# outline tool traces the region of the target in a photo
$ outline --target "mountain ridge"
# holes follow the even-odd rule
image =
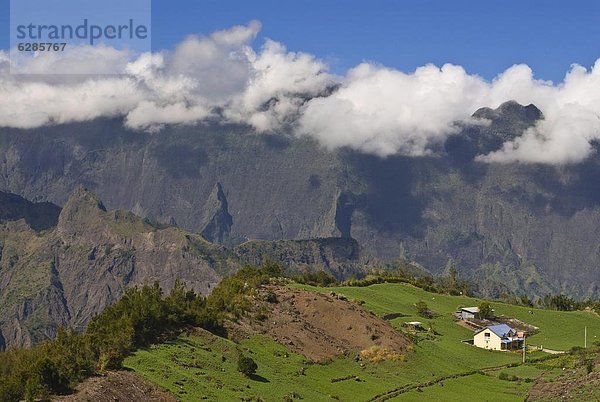
[[[541,296],[548,292],[563,292],[579,298],[598,296],[600,289],[596,281],[600,257],[594,246],[600,241],[596,228],[600,218],[600,187],[596,178],[600,175],[600,160],[596,153],[578,165],[492,164],[477,162],[474,157],[499,149],[505,141],[515,138],[543,117],[537,108],[510,103],[474,113],[489,120],[484,124],[465,124],[430,155],[415,157],[397,155],[381,158],[346,149],[328,151],[308,137],[296,138],[286,132],[258,135],[247,127],[235,125],[166,126],[160,133],[148,134],[124,129],[120,119],[105,119],[26,130],[0,130],[0,173],[0,189],[32,199],[64,204],[66,195],[82,184],[96,192],[110,209],[132,210],[137,204],[153,222],[174,222],[187,231],[202,232],[212,217],[221,216],[214,239],[231,246],[250,240],[275,240],[344,237],[357,239],[363,254],[381,260],[405,259],[426,267],[434,274],[443,272],[451,260],[463,278],[479,284],[480,294],[496,298],[503,292]],[[227,202],[225,215],[222,200],[208,201],[219,184]],[[204,211],[213,207],[218,214],[206,217]],[[490,281],[483,275],[492,272]]]

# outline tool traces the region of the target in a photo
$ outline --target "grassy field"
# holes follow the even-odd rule
[[[452,321],[451,314],[460,305],[478,305],[478,300],[465,297],[457,297],[434,294],[403,284],[382,284],[359,288],[315,288],[302,286],[307,289],[326,292],[334,291],[350,298],[364,300],[364,306],[378,314],[403,313],[407,316],[392,320],[392,324],[399,327],[405,321],[418,320],[432,326],[438,334],[431,340],[422,335],[405,362],[364,363],[355,361],[352,356],[338,358],[324,364],[314,364],[266,337],[253,337],[238,344],[209,334],[198,336],[183,336],[173,342],[138,351],[126,360],[125,365],[152,381],[166,388],[183,401],[212,400],[224,401],[255,400],[276,401],[291,400],[297,397],[312,401],[339,400],[349,401],[366,400],[386,391],[406,387],[402,392],[395,394],[394,400],[464,400],[465,395],[471,395],[470,400],[522,401],[533,383],[522,379],[558,375],[566,363],[557,358],[555,363],[533,364],[508,368],[502,366],[521,361],[521,354],[513,352],[493,352],[480,349],[460,342],[471,337],[471,331],[459,326]],[[600,319],[594,315],[580,312],[572,313],[537,310],[498,303],[493,303],[497,313],[515,317],[539,327],[540,333],[530,338],[530,342],[556,349],[565,349],[583,344],[583,326],[587,325],[589,340],[600,335]],[[240,352],[251,357],[258,363],[257,375],[252,378],[245,377],[237,371],[237,358]],[[438,315],[435,319],[427,320],[417,317],[414,303],[423,299]],[[498,378],[502,371],[520,377],[520,381],[506,381]],[[544,356],[541,351],[529,354],[530,360]],[[336,382],[332,380],[349,376],[357,378]],[[485,370],[477,374],[473,370]]]
[[[443,382],[443,385],[439,385],[423,388],[419,391],[414,390],[403,394],[394,399],[400,401],[457,401],[473,400],[486,401],[513,401],[517,400],[522,401],[529,388],[529,384],[522,382],[513,382],[501,381],[496,378],[486,375],[476,374],[472,376],[448,380]]]
[[[470,338],[471,332],[452,323],[451,314],[460,306],[477,306],[482,300],[474,298],[434,294],[407,284],[380,284],[367,287],[316,288],[305,286],[303,288],[325,292],[333,291],[344,295],[352,299],[364,300],[366,308],[380,314],[400,312],[410,316],[395,320],[396,325],[403,321],[410,321],[417,320],[427,322],[416,315],[415,303],[420,300],[425,301],[430,308],[442,315],[433,321],[437,331],[444,332],[445,340]],[[562,312],[525,307],[495,302],[491,302],[492,306],[498,315],[504,315],[518,319],[540,328],[540,333],[528,338],[527,343],[557,350],[567,350],[574,346],[584,346],[584,327],[587,326],[588,344],[600,340],[600,316],[590,312]]]
[[[362,365],[350,358],[339,358],[325,364],[314,364],[265,337],[257,336],[236,344],[223,338],[207,335],[203,336],[184,336],[173,342],[138,351],[126,360],[125,366],[138,372],[151,381],[162,386],[184,401],[210,400],[227,401],[251,400],[280,401],[297,397],[313,401],[341,400],[346,401],[367,400],[384,391],[403,385],[416,384],[434,379],[443,373],[439,371],[435,376],[417,360],[404,363],[400,362],[368,363]],[[398,396],[397,400],[412,400],[429,394],[433,400],[458,400],[467,391],[476,387],[483,382],[486,386],[484,394],[479,389],[479,394],[487,400],[511,401],[523,400],[529,385],[522,382],[508,382],[499,380],[496,372],[489,375],[476,374],[472,376],[442,381],[443,385],[422,388],[427,394],[411,391]],[[248,379],[237,371],[236,362],[239,351],[253,358],[259,366],[256,376]],[[336,382],[331,381],[348,376],[356,376],[352,379]],[[447,366],[444,371],[447,375],[451,370]]]
[[[350,358],[339,358],[324,364],[314,364],[266,337],[258,336],[246,340],[239,344],[214,336],[213,335],[180,337],[177,341],[142,350],[127,359],[125,363],[127,367],[139,372],[152,381],[164,387],[183,400],[236,400],[260,396],[263,400],[281,401],[288,397],[299,396],[306,400],[331,400],[337,398],[344,400],[368,399],[381,391],[394,386],[397,381],[408,381],[398,374],[402,369],[402,363],[394,362],[361,365]],[[239,351],[257,361],[259,369],[254,377],[248,378],[238,372],[236,363]],[[336,382],[331,381],[346,376],[355,376],[361,380],[352,379]]]

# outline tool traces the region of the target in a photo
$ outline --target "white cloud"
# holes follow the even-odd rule
[[[559,164],[579,162],[587,157],[592,150],[589,141],[600,138],[600,60],[591,71],[575,64],[560,85],[554,85],[549,81],[536,80],[531,69],[525,65],[514,65],[489,83],[476,75],[467,74],[461,67],[447,64],[439,68],[432,65],[421,67],[409,74],[372,64],[362,64],[350,71],[345,78],[340,89],[330,96],[313,99],[307,105],[300,119],[303,134],[313,136],[330,148],[346,146],[384,156],[392,154],[422,155],[427,153],[431,145],[442,141],[455,130],[455,122],[468,120],[473,111],[483,106],[496,107],[510,99],[525,105],[532,103],[541,109],[546,118],[513,141],[506,143],[500,151],[477,157],[483,162],[522,162]]]
[[[210,116],[210,110],[200,105],[188,105],[184,103],[172,103],[161,105],[148,101],[143,101],[127,115],[127,126],[134,128],[141,128],[156,129],[165,124],[191,124],[194,122],[200,121]]]
[[[225,121],[248,124],[258,131],[272,131],[293,127],[297,135],[312,136],[328,148],[348,147],[384,156],[393,154],[422,155],[455,131],[457,122],[468,120],[474,111],[483,106],[496,107],[509,99],[524,104],[533,103],[542,110],[546,118],[498,151],[478,158],[487,162],[573,163],[583,160],[591,153],[590,140],[600,139],[600,61],[589,71],[575,64],[560,84],[537,80],[527,65],[512,66],[490,82],[466,72],[462,67],[449,64],[439,67],[427,65],[408,73],[371,63],[360,64],[341,77],[330,74],[324,62],[307,53],[289,51],[281,44],[268,39],[257,52],[251,46],[260,29],[260,23],[254,21],[245,26],[237,26],[205,36],[189,36],[173,50],[137,56],[105,47],[77,47],[60,54],[47,52],[17,60],[21,69],[38,75],[16,76],[9,74],[8,53],[0,51],[0,126],[32,128],[49,124],[88,120],[103,116],[124,116],[126,125],[132,129],[155,130],[166,124],[194,124],[209,118],[219,117]],[[85,72],[89,65],[101,70],[122,72],[120,76],[50,75],[66,68],[75,73]]]
[[[223,102],[243,91],[247,84],[250,74],[249,62],[246,54],[252,41],[260,29],[260,23],[253,21],[247,26],[237,26],[227,30],[216,32],[207,37],[195,36],[190,36],[177,46],[167,62],[165,68],[165,73],[172,77],[185,76],[195,81],[195,92],[205,98],[214,102]]]
[[[298,114],[300,107],[306,99],[318,96],[335,83],[335,78],[327,72],[327,66],[313,56],[305,53],[287,52],[284,46],[268,39],[258,55],[249,48],[247,55],[250,65],[250,77],[245,88],[238,96],[234,97],[226,110],[226,116],[233,121],[248,123],[260,131],[266,131],[276,129]]]
[[[427,146],[433,142],[441,140],[454,131],[454,122],[468,118],[486,92],[487,84],[478,77],[468,75],[461,67],[448,64],[440,68],[430,65],[419,68],[411,74],[371,64],[363,63],[350,71],[344,80],[342,87],[330,96],[314,99],[309,102],[300,119],[303,134],[316,137],[330,148],[346,146],[385,156],[399,152],[411,155],[421,155],[427,153]]]
[[[14,81],[4,80],[0,83],[0,125],[19,128],[33,128],[52,123],[63,123],[75,121],[85,121],[104,116],[116,116],[125,114],[139,103],[141,99],[134,81],[128,78],[119,79],[98,79],[90,80],[74,85],[49,84],[41,82],[33,82],[19,83]]]
[[[600,59],[590,71],[575,64],[567,74],[563,83],[557,86],[552,86],[547,83],[533,83],[529,80],[516,81],[525,85],[512,86],[514,91],[521,91],[519,98],[535,104],[544,112],[546,118],[513,141],[505,144],[501,150],[479,158],[483,161],[494,162],[515,162],[556,163],[560,164],[580,162],[588,156],[592,150],[590,141],[600,139]],[[509,91],[503,91],[501,95],[507,95]]]

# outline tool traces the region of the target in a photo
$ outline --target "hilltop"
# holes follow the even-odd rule
[[[366,311],[356,302],[352,303],[334,293],[330,294],[321,294],[280,286],[268,286],[258,290],[248,314],[238,320],[226,322],[229,338],[239,341],[254,335],[265,335],[313,361],[320,362],[328,360],[340,355],[348,355],[375,347],[385,350],[390,354],[405,354],[410,347],[410,341],[385,321]]]

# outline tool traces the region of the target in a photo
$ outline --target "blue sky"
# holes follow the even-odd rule
[[[306,51],[326,60],[335,72],[340,73],[364,60],[373,61],[405,71],[412,71],[415,67],[431,62],[439,65],[448,62],[462,65],[469,71],[489,79],[517,62],[531,65],[537,77],[560,82],[571,63],[591,66],[600,55],[600,2],[589,0],[562,1],[552,0],[467,1],[429,0],[383,1],[299,0],[293,1],[271,0],[236,1],[231,0],[154,0],[152,26],[153,49],[171,48],[188,34],[205,34],[237,24],[244,24],[253,19],[259,19],[264,26],[255,45],[259,46],[266,37],[282,42],[291,50]],[[8,49],[9,0],[0,0],[0,48]]]

